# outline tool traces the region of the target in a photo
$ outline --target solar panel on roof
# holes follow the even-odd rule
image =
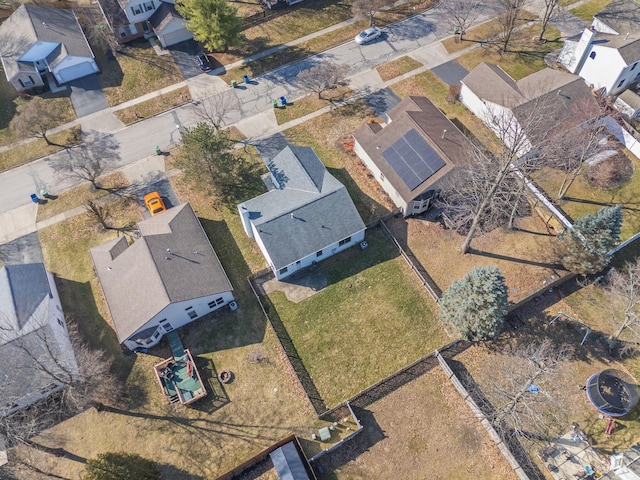
[[[411,129],[404,136],[399,139],[382,153],[382,156],[410,190],[414,189],[442,168],[445,164],[444,160],[431,147],[415,129]]]

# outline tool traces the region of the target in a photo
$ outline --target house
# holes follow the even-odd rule
[[[580,77],[562,71],[546,68],[516,81],[497,65],[481,63],[461,80],[460,101],[503,141],[510,147],[516,149],[519,155],[523,155],[553,132],[560,128],[565,131],[595,117],[599,111],[598,105],[591,92]]]
[[[174,4],[160,1],[160,5],[149,19],[148,22],[163,47],[170,46],[193,38],[193,33],[187,29],[185,21],[176,10]]]
[[[186,22],[175,9],[174,2],[170,0],[99,0],[98,2],[106,21],[120,43],[125,43],[140,37],[155,34],[164,48],[186,40],[193,38],[193,33],[187,29]]]
[[[611,479],[630,480],[640,480],[640,445],[634,445],[621,453],[615,454],[610,457],[611,472],[601,478]]]
[[[361,242],[364,238],[365,226],[345,187],[330,174],[312,149],[308,147],[288,146],[267,163],[273,188],[266,193],[237,205],[245,232],[249,237],[254,238],[277,279],[282,279],[302,269]]]
[[[124,236],[90,249],[96,275],[102,288],[119,342],[132,350],[151,347],[157,344],[166,333],[185,325],[208,313],[221,308],[233,301],[232,287],[219,260],[190,204],[186,203],[138,223],[141,236],[130,246]]]
[[[429,208],[431,200],[437,195],[443,180],[456,166],[465,162],[469,142],[454,124],[434,105],[425,97],[412,97],[405,99],[389,111],[387,125],[383,126],[377,123],[367,123],[354,133],[354,150],[405,217],[424,212]]]
[[[0,417],[11,414],[59,391],[79,372],[73,351],[53,275],[47,271],[42,263],[7,265],[0,269],[0,363],[2,367],[2,384],[0,390]]]
[[[46,85],[55,86],[95,73],[99,71],[92,51],[72,10],[43,7],[32,4],[22,4],[15,12],[0,25],[0,58],[6,78],[19,92]]]
[[[626,115],[630,118],[637,118],[640,114],[640,95],[632,90],[625,90],[615,99],[614,105],[619,111]]]
[[[595,16],[592,24],[579,35],[566,39],[558,61],[570,72],[580,76],[594,89],[604,89],[607,94],[615,95],[623,91],[636,81],[640,72],[640,4],[634,0],[614,0]]]

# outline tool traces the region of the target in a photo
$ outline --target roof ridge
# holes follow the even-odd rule
[[[303,204],[292,209],[282,213],[279,215],[273,217],[268,221],[270,222],[288,215],[293,215],[293,212],[303,207],[306,207],[315,203],[334,194],[342,189],[346,190],[345,186],[339,182],[340,187],[328,192],[324,195],[319,195],[311,201]]]

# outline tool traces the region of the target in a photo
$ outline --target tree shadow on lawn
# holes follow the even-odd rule
[[[99,83],[102,88],[115,87],[121,86],[124,77],[124,73],[117,59],[113,54],[104,52],[99,49],[94,48],[96,61],[100,69],[100,72],[97,76]]]
[[[163,478],[175,480],[205,480],[205,477],[199,475],[195,475],[187,472],[174,466],[169,464],[164,463],[158,465],[161,473],[161,477]]]
[[[614,197],[610,202],[603,201],[599,201],[588,199],[583,199],[575,197],[566,196],[562,200],[568,202],[588,204],[600,206],[604,208],[614,206],[618,204],[622,204],[622,209],[634,212],[640,212],[640,208],[632,207],[632,205],[640,205],[640,202],[634,201],[630,201],[620,198],[618,202]]]
[[[125,381],[132,369],[135,359],[133,355],[125,356],[113,329],[101,315],[96,305],[91,284],[87,282],[82,283],[56,276],[56,283],[60,296],[64,313],[66,317],[75,323],[82,338],[91,349],[103,351],[108,359],[113,362],[112,369],[120,381]]]
[[[489,421],[497,417],[497,413],[491,401],[487,398],[482,390],[481,386],[476,383],[472,375],[462,362],[450,359],[446,361],[454,373],[466,389],[470,397],[472,398]],[[519,436],[504,424],[503,429],[502,439],[523,469],[532,479],[546,479],[545,475],[542,473],[520,441]]]
[[[561,263],[553,263],[539,262],[532,260],[503,255],[495,253],[487,252],[478,250],[474,248],[470,248],[468,254],[481,256],[498,259],[502,260],[545,268],[548,268],[553,270],[568,271]]]
[[[387,436],[382,429],[376,420],[374,414],[370,410],[353,407],[356,416],[360,421],[363,427],[361,433],[345,443],[340,447],[322,457],[313,463],[313,469],[319,475],[318,478],[322,480],[336,480],[339,478],[335,471],[346,464],[355,460],[360,456],[372,448],[377,443],[387,438]],[[302,447],[309,441],[299,437]]]

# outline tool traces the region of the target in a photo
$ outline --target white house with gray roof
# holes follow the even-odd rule
[[[0,269],[0,363],[2,367],[0,375],[0,417],[7,415],[26,407],[64,388],[78,372],[78,368],[68,334],[65,320],[53,275],[47,271],[42,263],[7,265]]]
[[[125,237],[117,238],[90,250],[95,272],[102,288],[119,342],[132,350],[151,347],[157,344],[165,334],[227,305],[234,300],[231,284],[190,203],[185,203],[138,223],[141,236],[130,246]]]
[[[627,89],[640,76],[640,3],[634,0],[614,0],[595,16],[590,27],[585,29],[582,34],[566,39],[558,61],[570,72],[580,76],[594,89],[604,88],[607,94],[615,95]]]
[[[273,188],[266,193],[240,204],[238,208],[246,234],[255,240],[277,279],[282,279],[300,270],[361,242],[364,238],[365,226],[345,187],[330,174],[312,149],[308,147],[288,146],[267,163]]]
[[[94,56],[75,15],[72,10],[43,7],[31,4],[23,4],[7,19],[0,26],[0,58],[7,80],[20,92],[54,82],[60,85],[99,71]]]

